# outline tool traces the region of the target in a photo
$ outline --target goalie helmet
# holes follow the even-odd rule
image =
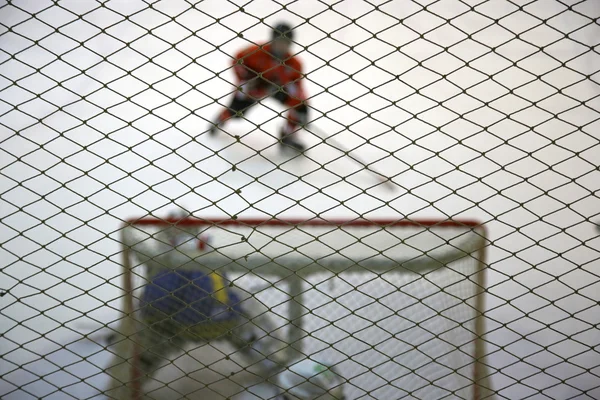
[[[340,375],[335,372],[333,368],[309,359],[305,359],[289,367],[278,376],[278,385],[284,393],[277,399],[288,400],[339,399],[344,399],[343,392],[343,381]]]

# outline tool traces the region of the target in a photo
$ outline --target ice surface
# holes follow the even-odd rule
[[[490,365],[503,370],[491,380],[505,397],[520,398],[563,381],[559,397],[576,396],[598,379],[582,368],[596,341],[581,335],[598,323],[598,234],[589,218],[597,218],[599,207],[598,101],[600,57],[588,47],[598,45],[597,18],[600,8],[595,0],[584,1],[567,12],[560,2],[537,1],[521,9],[509,2],[492,1],[476,6],[472,13],[463,2],[443,1],[426,6],[416,2],[312,1],[291,2],[285,11],[277,1],[169,1],[113,0],[101,4],[91,0],[52,2],[27,0],[0,3],[0,155],[0,230],[1,288],[10,292],[1,299],[0,396],[6,399],[92,397],[102,388],[104,354],[99,346],[82,344],[77,322],[109,323],[119,317],[120,295],[118,228],[126,217],[163,216],[178,205],[200,216],[289,217],[465,217],[486,222],[491,243],[488,255]],[[304,63],[313,122],[398,185],[393,193],[378,185],[371,175],[310,132],[301,133],[310,149],[305,158],[280,154],[275,138],[282,108],[267,101],[213,139],[205,133],[209,122],[234,91],[229,55],[250,41],[261,41],[269,30],[258,18],[270,23],[285,19],[298,26],[296,51]],[[569,339],[562,332],[565,324],[582,324]],[[519,387],[510,385],[528,375]]]

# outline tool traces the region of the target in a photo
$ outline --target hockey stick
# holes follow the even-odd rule
[[[340,143],[320,129],[312,124],[305,125],[305,129],[322,139],[324,143],[329,142],[330,145],[340,152],[344,154],[373,175],[381,185],[389,190],[395,190],[395,186],[390,178],[370,168],[368,163],[357,156],[352,154]]]

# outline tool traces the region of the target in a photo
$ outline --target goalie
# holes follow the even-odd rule
[[[300,399],[309,400],[328,394],[336,399],[342,398],[342,383],[339,376],[320,364],[307,360],[292,365],[282,350],[288,345],[276,335],[277,328],[269,315],[267,307],[250,294],[234,287],[224,273],[212,271],[200,262],[195,262],[196,256],[214,251],[209,240],[198,232],[176,224],[137,242],[132,247],[138,261],[145,266],[148,281],[142,286],[138,304],[134,306],[134,310],[124,310],[131,318],[123,319],[108,349],[114,354],[106,370],[112,379],[106,392],[110,399],[123,400],[136,400],[140,398],[144,383],[158,370],[170,361],[171,356],[180,352],[190,343],[209,342],[216,340],[225,340],[232,344],[251,364],[257,367],[265,382],[275,382],[274,389],[278,400]]]
[[[234,72],[238,81],[238,88],[229,106],[223,109],[213,123],[209,131],[212,136],[216,135],[219,129],[231,118],[238,118],[258,102],[270,96],[288,108],[286,121],[279,133],[280,142],[283,148],[288,147],[301,152],[305,150],[305,146],[294,136],[299,127],[306,124],[308,111],[302,80],[303,76],[302,65],[298,58],[290,54],[290,49],[294,34],[289,24],[281,23],[272,28],[272,41],[263,45],[254,45],[240,51],[233,59]]]

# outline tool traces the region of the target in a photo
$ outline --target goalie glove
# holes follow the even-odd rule
[[[278,382],[278,386],[283,392],[277,398],[277,400],[312,400],[317,399],[340,400],[344,400],[343,389],[343,380],[340,375],[335,372],[334,368],[326,366],[309,359],[305,359],[291,366],[277,376]]]

